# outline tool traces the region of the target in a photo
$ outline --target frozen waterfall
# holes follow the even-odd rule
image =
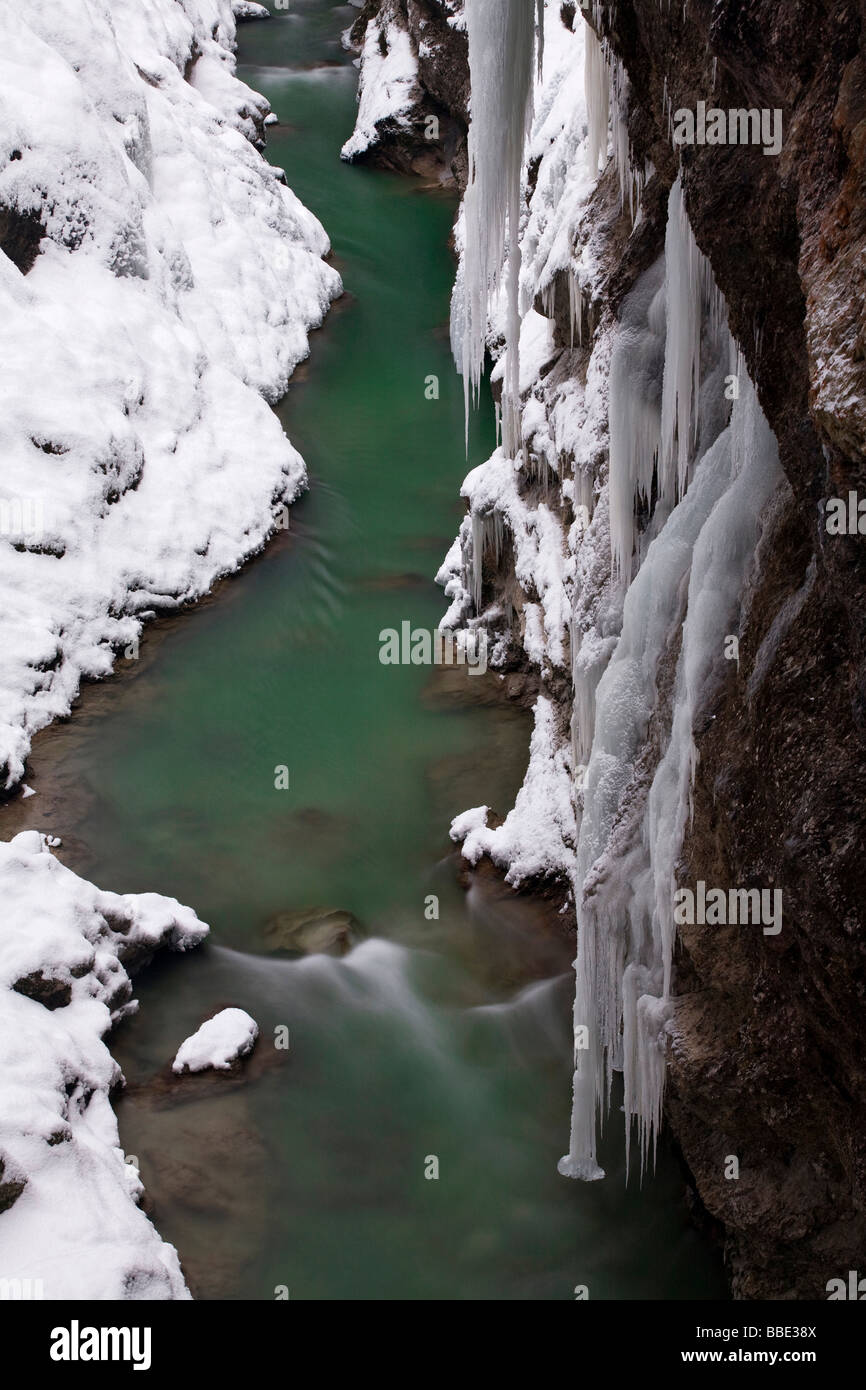
[[[589,1180],[604,1176],[597,1160],[596,1133],[609,1107],[613,1071],[622,1070],[627,1149],[635,1121],[643,1171],[651,1155],[661,1122],[667,1034],[672,1015],[671,988],[676,870],[690,813],[696,756],[693,734],[696,716],[723,673],[725,636],[738,628],[737,607],[760,531],[760,515],[781,478],[776,443],[741,361],[739,394],[728,422],[724,386],[730,356],[723,304],[690,230],[678,182],[672,193],[663,275],[661,262],[642,277],[624,306],[610,378],[610,485],[613,564],[630,572],[635,534],[634,506],[637,496],[655,506],[646,552],[626,596],[621,637],[596,692],[592,748],[584,782],[584,805],[574,877],[578,922],[576,973],[574,1098],[570,1150],[558,1167],[566,1175]],[[662,757],[653,775],[638,762],[657,705],[660,663],[677,641],[682,631],[668,735],[662,734]]]

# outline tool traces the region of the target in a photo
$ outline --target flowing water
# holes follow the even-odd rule
[[[240,30],[241,76],[270,99],[281,125],[271,128],[267,156],[327,227],[348,293],[315,336],[310,364],[298,373],[278,413],[310,468],[311,490],[292,512],[291,531],[197,611],[152,629],[133,672],[85,693],[74,720],[36,741],[25,822],[63,836],[67,858],[106,889],[173,893],[213,926],[210,945],[188,957],[157,960],[136,982],[142,1011],[118,1030],[113,1046],[130,1085],[118,1108],[123,1145],[138,1157],[154,1221],[179,1249],[194,1293],[201,1297],[324,1299],[570,1299],[581,1284],[597,1299],[724,1297],[720,1260],[688,1223],[676,1159],[663,1147],[655,1176],[625,1188],[621,1126],[612,1123],[603,1154],[609,1180],[586,1186],[558,1177],[555,1164],[567,1140],[571,1070],[572,944],[551,910],[507,894],[486,874],[462,891],[446,833],[451,817],[471,805],[510,806],[526,765],[529,717],[496,697],[495,678],[379,664],[381,629],[436,627],[445,603],[431,580],[459,524],[464,455],[461,387],[451,367],[447,337],[454,200],[391,174],[341,165],[338,149],[353,127],[357,73],[339,38],[357,12],[319,0],[292,0],[291,10]],[[263,1032],[245,1079],[169,1079],[167,1068],[179,1043],[218,1006],[247,1007]],[[319,908],[353,914],[360,943],[345,959],[269,955],[263,929],[274,914]],[[492,449],[490,400],[471,423],[470,466]],[[438,375],[440,399],[426,399],[425,382]],[[288,788],[274,786],[278,766],[288,769]]]

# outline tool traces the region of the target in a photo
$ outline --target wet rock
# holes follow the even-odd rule
[[[32,210],[20,211],[16,208],[0,206],[0,249],[16,266],[23,274],[27,274],[31,269],[39,253],[40,244],[45,232],[38,213]]]
[[[312,908],[304,910],[283,912],[270,919],[263,932],[269,950],[306,954],[326,954],[339,957],[346,955],[358,941],[361,929],[356,918],[349,911]]]

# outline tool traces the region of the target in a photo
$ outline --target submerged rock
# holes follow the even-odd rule
[[[306,954],[327,954],[338,957],[346,955],[358,941],[360,927],[357,919],[347,911],[312,908],[303,910],[283,912],[270,919],[265,929],[265,940],[270,950],[296,952]]]

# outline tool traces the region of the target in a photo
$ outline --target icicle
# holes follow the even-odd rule
[[[466,237],[464,284],[461,298],[464,321],[456,358],[464,377],[467,424],[471,398],[476,400],[484,363],[490,296],[499,290],[507,248],[507,262],[506,377],[503,388],[502,418],[504,447],[511,457],[519,448],[519,290],[521,258],[519,235],[523,155],[532,115],[533,55],[536,14],[543,16],[543,6],[532,6],[525,0],[466,0],[472,98],[469,137],[469,181],[464,202]]]
[[[580,279],[576,271],[572,268],[569,273],[568,283],[569,287],[570,348],[574,347],[576,329],[578,344],[583,345],[584,307],[582,287]]]
[[[701,341],[705,307],[710,304],[713,281],[708,261],[699,250],[686,213],[681,180],[679,175],[671,190],[666,237],[667,342],[662,406],[660,490],[671,503],[684,493],[688,479],[688,471],[697,437],[701,371]]]
[[[610,136],[612,132],[612,153],[619,178],[621,207],[628,205],[633,222],[642,196],[644,173],[633,165],[628,129],[628,95],[629,81],[624,65],[612,52],[606,40],[600,42],[594,29],[588,25],[585,46],[585,92],[588,121],[587,155],[591,174],[596,175],[607,163]]]
[[[661,260],[641,278],[624,305],[611,359],[609,383],[609,490],[611,550],[614,575],[626,583],[631,581],[632,561],[636,538],[635,499],[639,496],[649,503],[661,436],[661,392],[665,344],[664,292],[662,286],[663,267]]]
[[[471,593],[476,615],[480,615],[482,608],[483,574],[483,561],[486,553],[492,549],[496,566],[500,563],[505,535],[503,519],[499,512],[480,514],[473,511],[471,515],[471,552],[468,584],[464,581],[464,585]]]
[[[587,149],[590,172],[595,176],[606,163],[608,156],[608,139],[610,116],[610,73],[602,46],[593,28],[588,25],[585,40],[585,79],[584,83],[588,122],[588,138]]]

